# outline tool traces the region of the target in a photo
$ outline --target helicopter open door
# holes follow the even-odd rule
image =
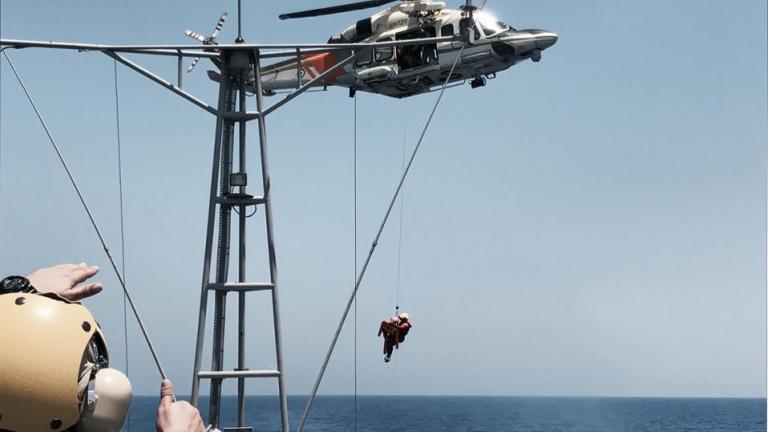
[[[398,47],[396,51],[398,65],[401,71],[424,66],[437,65],[439,60],[437,46],[434,42],[430,44]],[[436,27],[431,27],[409,30],[396,34],[396,40],[406,40],[413,39],[432,38],[436,37]]]

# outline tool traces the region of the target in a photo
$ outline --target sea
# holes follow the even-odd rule
[[[305,432],[351,432],[356,431],[385,432],[472,432],[495,431],[538,432],[653,432],[659,431],[766,432],[766,399],[652,398],[518,397],[358,396],[356,405],[354,396],[318,396],[305,428]],[[246,398],[246,423],[258,432],[280,431],[279,405],[276,397],[255,396]],[[123,430],[140,431],[154,431],[158,397],[135,397],[132,405],[129,422]],[[222,427],[236,427],[236,397],[224,397],[222,403]],[[289,397],[290,430],[297,430],[299,420],[304,408],[305,397]],[[207,401],[204,397],[201,401],[201,411],[205,418]]]

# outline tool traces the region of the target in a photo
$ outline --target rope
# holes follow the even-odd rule
[[[403,218],[405,199],[405,188],[404,186],[400,200],[400,209],[399,232],[398,244],[397,267],[396,296],[396,310],[395,314],[399,315],[401,276],[401,256],[402,244],[403,222]],[[407,112],[407,100],[404,100],[404,106],[403,149],[401,169],[403,172],[405,169],[407,142],[407,121],[408,117]]]
[[[3,51],[3,53],[19,83],[31,105],[63,167],[98,237],[104,251],[124,292],[125,297],[130,305],[151,353],[162,379],[168,379],[161,365],[156,352],[149,336],[137,310],[127,289],[121,273],[114,259],[94,218],[74,177],[47,125],[7,53]]]
[[[115,101],[116,123],[116,132],[118,172],[120,210],[121,257],[121,267],[124,277],[126,273],[125,254],[124,206],[122,161],[120,117],[117,61],[114,59],[114,79]],[[125,360],[125,373],[130,379],[129,359],[128,324],[127,301],[125,293],[123,295],[123,320]],[[130,412],[126,421],[129,432],[131,429]]]
[[[385,214],[383,220],[375,237],[372,243],[371,248],[358,276],[354,287],[341,318],[312,391],[306,405],[299,427],[299,432],[303,432],[305,423],[312,406],[321,382],[349,312],[366,271],[391,212],[398,197],[412,165],[444,94],[450,80],[467,44],[463,44],[457,55],[455,60],[447,76],[426,124],[412,153],[399,182],[397,188]]]

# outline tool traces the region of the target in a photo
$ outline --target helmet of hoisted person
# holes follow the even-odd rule
[[[400,320],[404,321],[408,321],[409,319],[409,315],[406,313],[404,312],[399,315]]]
[[[131,383],[122,372],[110,368],[106,342],[99,326],[92,315],[84,306],[64,300],[54,295],[44,295],[29,293],[0,294],[0,430],[22,431],[62,431],[74,427],[79,431],[92,432],[119,432],[127,415],[132,395]]]

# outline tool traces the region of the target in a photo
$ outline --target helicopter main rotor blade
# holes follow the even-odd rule
[[[328,7],[278,15],[281,20],[310,17],[334,14],[371,8],[378,7],[401,0],[370,0],[368,1],[364,1],[342,5]]]

